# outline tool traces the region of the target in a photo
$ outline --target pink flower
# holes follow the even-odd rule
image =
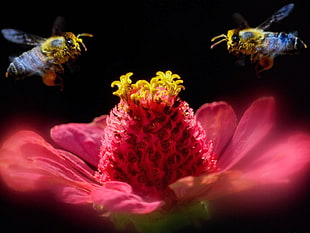
[[[116,223],[131,221],[139,231],[148,231],[148,226],[162,230],[167,229],[167,224],[159,219],[166,218],[172,221],[180,221],[184,224],[188,223],[182,215],[185,207],[195,217],[205,215],[205,209],[201,203],[233,193],[262,185],[287,182],[288,187],[293,181],[292,176],[303,171],[310,158],[310,136],[303,133],[295,133],[287,136],[277,135],[265,140],[274,123],[274,98],[264,97],[253,102],[238,122],[231,106],[224,102],[216,102],[201,106],[195,114],[185,101],[178,98],[178,93],[184,88],[179,76],[168,71],[166,73],[160,72],[149,82],[141,80],[133,84],[130,78],[132,73],[122,76],[119,81],[112,82],[112,86],[118,86],[118,90],[113,93],[122,99],[119,104],[113,108],[109,115],[96,118],[90,123],[73,123],[55,126],[51,131],[51,138],[63,149],[55,148],[36,133],[29,131],[18,132],[4,143],[0,152],[0,175],[10,188],[21,191],[46,190],[53,191],[60,201],[75,204],[91,204],[99,211],[109,215]]]

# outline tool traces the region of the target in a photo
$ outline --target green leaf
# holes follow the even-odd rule
[[[158,211],[148,214],[140,215],[136,215],[114,214],[111,219],[115,224],[118,230],[124,231],[132,225],[134,226],[138,233],[170,233],[178,231],[187,227],[199,228],[202,222],[208,220],[207,205],[205,202],[200,202],[185,206],[181,206],[169,211]]]

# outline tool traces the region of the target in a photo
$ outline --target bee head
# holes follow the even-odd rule
[[[80,37],[85,36],[91,37],[94,35],[86,33],[79,34],[76,36],[71,32],[67,32],[63,34],[63,38],[64,37],[66,42],[66,46],[71,50],[79,50],[80,48],[79,44],[81,44],[83,47],[86,52],[87,50],[87,49],[85,45]]]
[[[227,41],[228,49],[231,47],[232,47],[238,44],[240,40],[239,31],[240,30],[234,29],[230,30],[229,30],[227,34],[227,39],[228,37]]]
[[[212,42],[220,38],[224,38],[220,40],[211,45],[211,49],[217,45],[225,41],[227,41],[227,45],[228,49],[233,46],[234,46],[239,43],[240,38],[239,35],[239,30],[235,29],[234,29],[227,31],[227,35],[223,34],[220,35],[212,38],[211,40]]]

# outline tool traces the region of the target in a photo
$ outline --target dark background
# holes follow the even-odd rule
[[[74,122],[90,122],[94,117],[107,113],[118,101],[118,97],[112,95],[111,82],[128,72],[134,72],[134,79],[148,79],[154,76],[156,72],[170,70],[183,78],[186,89],[180,94],[195,110],[205,102],[225,100],[241,111],[254,99],[263,95],[272,95],[276,97],[281,117],[278,123],[284,128],[297,127],[310,130],[309,118],[310,114],[310,88],[309,49],[298,55],[277,57],[273,69],[262,73],[261,78],[256,77],[253,64],[249,64],[245,67],[239,67],[234,64],[234,57],[227,52],[224,43],[210,51],[210,39],[214,36],[224,33],[233,27],[231,17],[232,13],[239,12],[245,17],[250,25],[255,27],[288,2],[264,0],[254,1],[236,0],[232,1],[220,0],[215,1],[203,0],[146,0],[135,2],[131,1],[95,2],[90,1],[78,2],[46,2],[42,5],[9,3],[1,8],[3,12],[0,17],[0,28],[14,28],[49,38],[54,19],[58,14],[66,17],[68,30],[77,34],[82,32],[93,33],[93,38],[84,38],[88,51],[77,59],[78,71],[64,76],[64,91],[60,92],[58,87],[46,87],[37,76],[18,81],[4,78],[4,74],[9,63],[8,58],[12,54],[22,52],[21,48],[0,37],[0,75],[0,142],[11,132],[20,129],[32,129],[49,140],[49,128],[59,123]],[[50,195],[46,197],[52,204],[44,204],[30,195],[20,195],[7,189],[1,184],[1,228],[14,233],[22,226],[24,232],[103,232],[101,220],[91,211],[55,203]],[[309,187],[305,187],[294,202],[287,206],[281,206],[267,213],[250,215],[237,208],[227,213],[218,213],[200,232],[310,232],[309,215]],[[273,31],[298,31],[301,39],[310,46],[310,9],[306,1],[295,1],[295,8],[291,15],[272,28]],[[90,221],[71,214],[83,211],[94,218]]]

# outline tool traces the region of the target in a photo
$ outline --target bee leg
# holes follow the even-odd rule
[[[259,73],[260,73],[265,70],[268,70],[272,68],[274,63],[274,58],[272,57],[267,56],[263,56],[263,58],[262,56],[256,65],[256,73],[259,77]]]
[[[41,75],[43,83],[48,86],[60,86],[62,91],[63,89],[63,82],[62,78],[55,73],[56,72],[50,71],[48,71],[42,74]]]
[[[235,60],[235,64],[240,67],[245,67],[246,63],[246,56],[244,54],[241,54],[237,56],[239,57]]]

